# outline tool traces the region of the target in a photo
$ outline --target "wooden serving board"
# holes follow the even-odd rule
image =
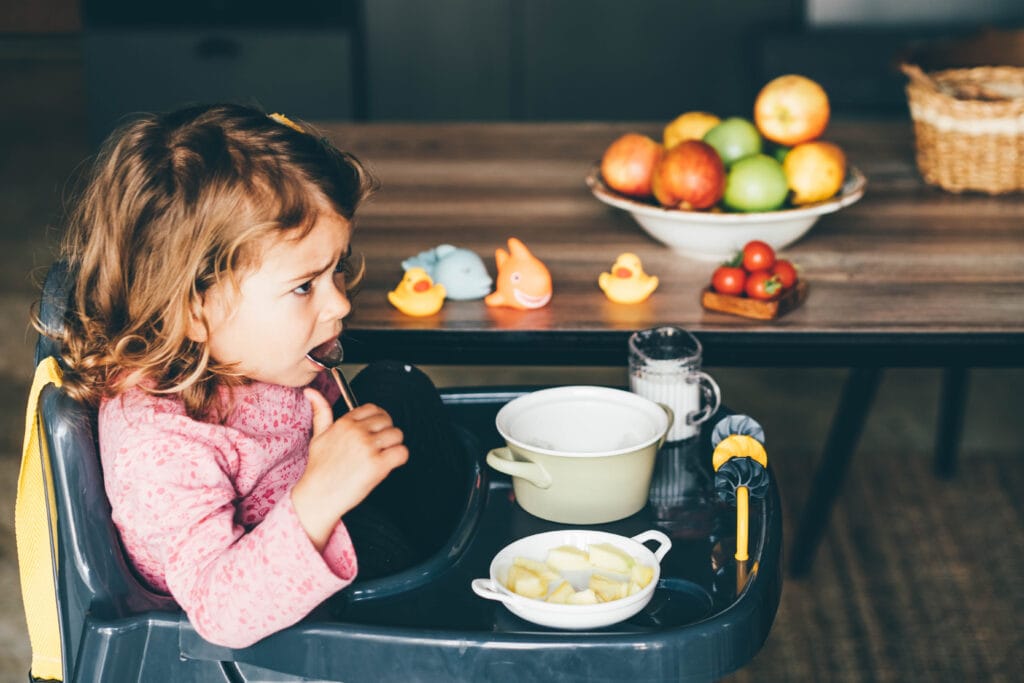
[[[704,308],[755,319],[768,320],[777,318],[801,305],[808,295],[808,284],[802,280],[773,300],[761,300],[738,296],[721,294],[706,287],[702,292],[701,303]]]

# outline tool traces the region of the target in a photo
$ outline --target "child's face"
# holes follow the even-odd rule
[[[232,363],[245,376],[253,380],[287,386],[303,386],[312,381],[321,369],[306,357],[307,352],[324,342],[341,334],[343,317],[349,313],[351,306],[344,289],[343,275],[334,271],[340,259],[348,253],[351,227],[348,221],[333,212],[324,211],[306,236],[299,240],[286,237],[269,241],[258,267],[241,275],[239,295],[232,298],[228,283],[213,286],[204,297],[203,308],[208,324],[208,345],[213,359],[222,363]]]

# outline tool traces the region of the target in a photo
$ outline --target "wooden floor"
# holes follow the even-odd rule
[[[786,582],[774,629],[760,654],[733,681],[1015,681],[1024,678],[1024,444],[1021,426],[1023,371],[972,370],[959,474],[951,481],[935,480],[930,471],[939,376],[934,370],[894,370],[887,373],[810,578]],[[72,170],[86,155],[83,80],[74,43],[5,46],[0,40],[0,168],[0,313],[5,323],[0,330],[0,435],[0,509],[12,510],[22,428],[23,403],[30,377],[33,336],[27,329],[27,312],[35,293],[35,273],[51,260],[55,224]],[[765,426],[769,453],[784,499],[787,535],[803,503],[845,372],[841,370],[709,369],[722,386],[724,399],[733,409],[756,416]],[[25,681],[29,651],[18,587],[13,539],[13,514],[0,516],[0,683]],[[625,382],[616,371],[581,369],[559,373],[531,369],[427,368],[439,384],[546,382]]]

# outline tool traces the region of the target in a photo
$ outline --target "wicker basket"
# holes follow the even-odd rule
[[[912,64],[903,64],[902,69],[909,79],[906,90],[915,132],[917,165],[925,181],[952,192],[975,191],[997,194],[1024,190],[1024,68],[1004,66],[951,69],[929,73]]]

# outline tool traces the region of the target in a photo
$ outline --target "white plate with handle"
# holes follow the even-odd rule
[[[580,630],[605,627],[628,619],[639,612],[650,602],[660,577],[660,562],[671,548],[671,540],[662,531],[650,530],[632,537],[587,529],[568,529],[537,534],[523,538],[503,548],[490,563],[489,578],[473,579],[471,589],[480,597],[501,602],[513,613],[530,622],[557,629]],[[638,563],[653,568],[653,576],[644,587],[632,595],[596,604],[568,604],[548,602],[540,598],[530,598],[513,592],[504,584],[510,568],[518,557],[544,562],[550,550],[568,545],[584,551],[590,546],[607,543],[630,555]],[[577,589],[582,589],[583,574],[577,571],[564,574]],[[650,540],[659,544],[653,551],[643,544]],[[598,573],[607,573],[597,568]]]

